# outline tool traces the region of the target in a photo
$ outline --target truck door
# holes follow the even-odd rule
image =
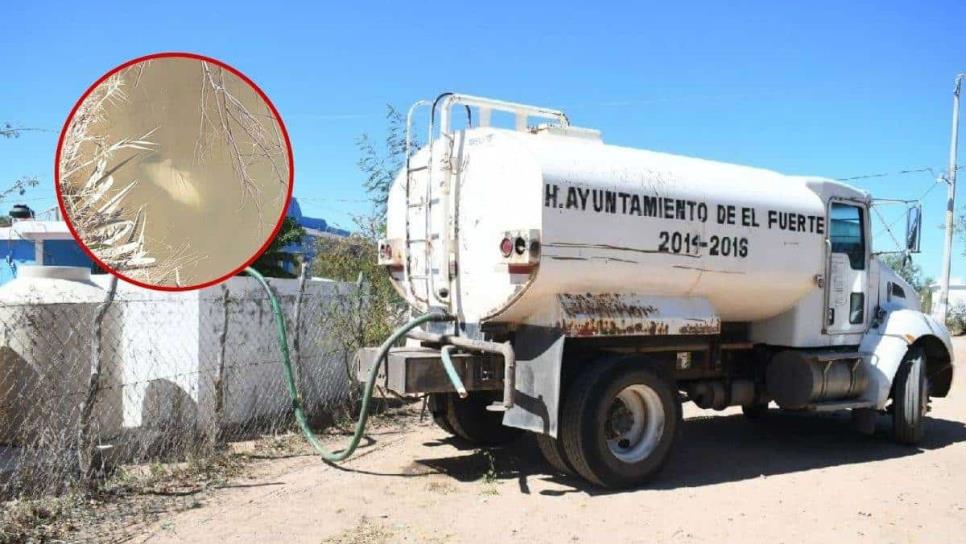
[[[831,200],[828,209],[828,269],[826,286],[825,321],[824,332],[830,335],[864,333],[870,318],[869,314],[868,265],[869,255],[867,206],[848,201]]]

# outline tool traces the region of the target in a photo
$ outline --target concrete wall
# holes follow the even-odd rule
[[[284,381],[274,318],[261,287],[252,278],[236,277],[218,286],[191,292],[157,292],[120,282],[115,302],[120,310],[119,338],[113,350],[120,360],[124,433],[140,430],[161,434],[177,434],[182,431],[206,432],[214,427],[220,375],[222,385],[222,427],[241,431],[290,422],[290,400]],[[356,297],[354,285],[308,280],[305,287],[301,323],[300,389],[308,409],[323,410],[347,399],[350,383],[345,370],[345,354],[323,322],[323,309],[339,303],[340,298]],[[269,281],[280,298],[288,329],[290,350],[294,348],[294,310],[298,281],[273,279]],[[99,284],[106,285],[110,278],[94,276]]]

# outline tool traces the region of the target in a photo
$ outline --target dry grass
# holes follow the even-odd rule
[[[425,487],[426,491],[436,494],[447,495],[452,494],[456,492],[456,488],[450,481],[434,480],[427,483]]]
[[[8,504],[0,512],[0,544],[9,544],[31,542],[52,542],[63,541],[77,529],[75,521],[84,509],[84,501],[73,495],[40,500],[14,501]]]
[[[139,136],[110,141],[102,135],[96,134],[92,127],[104,120],[105,110],[110,106],[127,100],[122,72],[114,75],[93,90],[77,110],[66,133],[59,163],[60,187],[66,209],[72,224],[87,246],[110,267],[122,271],[151,268],[156,265],[156,260],[148,255],[144,248],[144,236],[147,219],[143,205],[131,215],[122,205],[126,197],[139,181],[135,179],[118,180],[123,168],[131,162],[157,150],[150,138],[153,130]],[[86,176],[83,183],[74,182],[75,176]]]
[[[129,195],[141,181],[129,174],[129,167],[161,150],[151,138],[157,127],[141,135],[111,139],[95,128],[106,120],[109,108],[127,102],[128,96],[124,86],[131,70],[136,72],[135,87],[147,63],[116,73],[94,89],[77,110],[66,133],[59,164],[61,192],[70,221],[87,247],[109,267],[141,281],[153,284],[172,283],[179,286],[178,273],[181,267],[200,260],[200,256],[192,255],[187,244],[170,250],[171,256],[160,261],[146,250],[147,212],[145,203],[130,203]]]
[[[394,533],[384,525],[363,517],[359,521],[355,527],[345,530],[339,534],[321,541],[324,544],[385,544],[396,541],[393,539]]]
[[[62,496],[0,502],[0,544],[68,541],[73,542],[100,541],[123,542],[165,516],[203,506],[210,493],[257,474],[259,464],[273,460],[302,456],[317,456],[299,433],[289,432],[264,436],[253,440],[231,443],[217,452],[191,457],[182,462],[129,465],[118,467],[95,491],[87,493],[68,493]],[[377,433],[380,429],[399,428],[402,418],[413,415],[414,406],[405,406],[372,415],[370,429]],[[369,540],[336,540],[332,542],[354,542],[375,543],[395,540],[378,540],[392,537],[383,527],[367,523],[358,536]],[[334,425],[319,432],[325,437],[342,437],[349,432]]]
[[[282,135],[274,118],[266,114],[262,115],[254,113],[232,93],[225,79],[225,69],[202,61],[201,65],[204,84],[201,88],[199,133],[195,149],[196,160],[203,161],[208,155],[212,142],[206,135],[211,135],[222,140],[229,152],[232,167],[242,188],[253,200],[260,191],[259,184],[248,171],[255,162],[268,161],[271,165],[276,183],[284,184],[288,182],[287,151]]]
[[[0,505],[0,544],[28,542],[90,541],[123,541],[141,526],[152,523],[163,515],[199,507],[206,492],[225,486],[231,481],[243,477],[248,467],[257,461],[259,457],[227,451],[217,455],[196,458],[182,463],[121,466],[96,492],[84,494],[72,493],[63,496],[11,501]]]

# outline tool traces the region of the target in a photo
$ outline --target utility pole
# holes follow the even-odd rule
[[[957,167],[960,96],[963,82],[966,77],[966,73],[961,73],[955,78],[953,96],[953,107],[952,130],[949,161],[949,168],[945,180],[948,186],[948,198],[945,219],[945,241],[943,266],[940,287],[939,300],[936,306],[934,315],[944,324],[946,320],[948,311],[948,298],[953,246],[953,239],[955,208],[955,199]]]

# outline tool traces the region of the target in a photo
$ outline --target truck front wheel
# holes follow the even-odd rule
[[[894,385],[892,410],[893,422],[893,433],[896,441],[903,444],[915,445],[922,439],[925,416],[928,410],[929,394],[929,387],[925,365],[925,357],[921,349],[917,347],[910,347],[902,361],[896,374]]]
[[[668,458],[681,420],[681,408],[677,395],[669,383],[650,370],[641,367],[632,360],[618,359],[605,362],[597,362],[580,376],[567,391],[560,427],[560,432],[567,459],[578,474],[594,484],[609,488],[631,487],[645,483],[661,469]]]

